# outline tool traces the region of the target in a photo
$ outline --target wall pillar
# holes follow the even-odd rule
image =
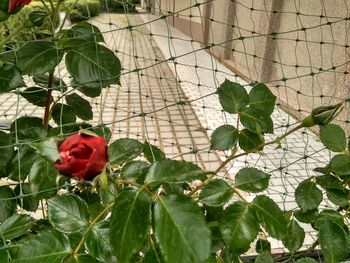
[[[203,45],[205,46],[209,44],[210,35],[211,21],[212,4],[213,4],[212,2],[208,2],[204,4],[204,9],[203,7],[204,12],[203,27]]]
[[[227,42],[224,43],[224,50],[223,59],[225,60],[232,59],[232,41],[227,41],[230,40],[233,38],[233,29],[231,25],[234,23],[235,10],[236,2],[233,2],[229,1],[228,4],[227,11],[228,9],[226,20],[226,37]]]
[[[281,20],[281,13],[283,6],[284,1],[278,0],[272,0],[269,11],[270,15],[267,33],[266,40],[264,44],[264,50],[262,56],[264,59],[261,66],[261,73],[259,79],[260,82],[269,82],[273,77],[274,67],[274,63],[272,62],[274,59],[277,46],[277,42],[274,38],[273,33],[278,32]],[[272,11],[278,11],[275,13]]]

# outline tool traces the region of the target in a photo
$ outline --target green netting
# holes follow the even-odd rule
[[[124,137],[147,141],[159,147],[170,158],[195,162],[207,170],[215,170],[231,152],[216,153],[210,150],[210,135],[220,124],[236,124],[238,118],[223,112],[215,91],[226,78],[240,83],[249,90],[255,82],[264,82],[277,97],[277,105],[273,113],[275,135],[279,135],[295,125],[317,106],[334,104],[349,99],[349,40],[347,34],[349,29],[350,13],[347,0],[341,1],[312,0],[274,1],[261,0],[221,1],[173,0],[123,1],[101,0],[98,8],[87,1],[79,1],[80,7],[73,10],[70,5],[78,1],[64,1],[70,14],[61,13],[60,18],[67,28],[74,22],[86,19],[99,28],[103,34],[106,46],[115,51],[122,64],[121,85],[114,85],[103,90],[101,95],[91,99],[94,124],[106,125],[111,131],[113,140]],[[219,174],[230,182],[241,167],[255,167],[272,174],[267,194],[285,210],[295,210],[294,191],[300,181],[316,174],[313,169],[328,162],[331,154],[319,141],[316,130],[304,130],[285,139],[278,150],[274,146],[266,147],[264,154],[255,154],[239,158]],[[0,122],[5,130],[14,119],[27,115],[42,117],[45,109],[33,105],[14,92],[0,95]],[[37,32],[27,30],[14,42],[8,42],[6,48],[18,48],[29,38],[44,37],[45,29]],[[23,10],[1,29],[3,37],[10,36],[13,25],[27,10]],[[349,111],[347,107],[335,121],[348,131]],[[65,83],[71,83],[65,65],[61,63],[56,73]],[[305,248],[317,240],[312,229],[306,229]],[[12,180],[2,180],[1,185],[18,185]],[[269,238],[275,248],[282,247],[281,243]],[[31,77],[25,80],[28,87],[35,85]],[[255,195],[243,193],[248,200],[252,200]],[[23,165],[18,158],[18,170]],[[333,206],[325,201],[324,207]],[[64,94],[54,90],[57,96]],[[59,134],[65,133],[61,127]],[[24,191],[21,197],[27,197]],[[35,1],[32,5],[40,5]]]

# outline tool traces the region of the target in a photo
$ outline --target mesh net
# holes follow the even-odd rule
[[[348,90],[348,54],[349,42],[348,35],[350,14],[347,0],[327,1],[303,1],[299,0],[287,1],[247,0],[235,1],[186,1],[164,0],[142,1],[138,4],[138,12],[131,12],[134,5],[122,5],[122,11],[115,13],[111,10],[107,1],[100,1],[105,11],[92,18],[89,10],[87,16],[102,32],[107,46],[116,52],[122,64],[121,85],[104,89],[101,95],[91,100],[94,114],[93,124],[104,124],[112,130],[112,140],[127,137],[149,142],[161,148],[169,158],[191,161],[208,170],[215,170],[227,156],[226,152],[216,153],[210,151],[210,134],[221,124],[237,124],[237,117],[223,113],[215,91],[226,78],[240,83],[248,89],[256,82],[266,83],[277,97],[278,102],[273,113],[274,133],[270,139],[282,134],[295,125],[316,106],[332,104],[345,100],[349,97]],[[274,146],[266,147],[263,154],[253,154],[237,159],[219,174],[231,181],[241,167],[255,167],[272,174],[267,194],[285,210],[298,209],[294,199],[294,191],[299,182],[315,174],[313,169],[329,161],[331,154],[319,141],[313,131],[303,130],[286,138],[278,150]],[[15,93],[1,94],[0,101],[1,121],[5,127],[7,122],[25,115],[43,117],[44,109],[34,106]],[[348,130],[349,112],[347,107],[337,119],[337,123]],[[67,83],[71,83],[63,62],[57,69],[57,74]],[[316,239],[311,229],[306,229],[305,246],[312,244]],[[270,239],[274,248],[284,247],[281,243]],[[255,196],[242,193],[250,200]],[[27,86],[34,84],[28,77]],[[67,19],[65,27],[71,26]],[[322,206],[331,206],[326,201]],[[8,180],[1,184],[12,184]]]

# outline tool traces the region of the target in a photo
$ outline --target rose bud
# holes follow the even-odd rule
[[[60,144],[58,150],[59,150],[60,160],[55,161],[55,168],[61,173],[65,175],[73,177],[77,177],[81,180],[87,180],[89,181],[101,173],[105,166],[108,160],[107,149],[106,142],[104,138],[95,136],[81,132],[76,134],[68,137]]]
[[[343,103],[339,103],[339,104],[327,106],[321,106],[316,108],[312,110],[311,114],[302,121],[302,126],[305,127],[311,127],[315,125],[323,125],[327,124],[333,120],[341,111],[343,107]]]
[[[28,5],[31,1],[32,0],[10,0],[8,11],[11,14],[16,12],[20,10],[24,5]]]

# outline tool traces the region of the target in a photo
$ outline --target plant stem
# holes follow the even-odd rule
[[[94,219],[89,225],[87,230],[83,237],[82,238],[77,246],[71,254],[71,257],[75,257],[78,253],[81,247],[85,241],[87,233],[88,233],[97,222],[109,209],[113,207],[114,203],[113,201],[111,204],[110,204],[101,211]]]
[[[49,74],[48,87],[47,96],[46,94],[45,109],[43,123],[43,128],[46,130],[48,130],[48,124],[50,116],[50,110],[51,98],[52,90],[51,90],[53,82],[54,72],[55,71],[51,71]]]
[[[292,254],[293,253],[285,253],[278,255],[277,256],[273,258],[275,262],[279,261],[279,262],[290,258],[292,255],[294,259],[304,256],[306,256],[312,253],[313,253],[313,251],[319,243],[317,239],[310,247],[305,250],[298,251]]]
[[[227,164],[237,158],[247,155],[251,153],[254,153],[258,151],[265,146],[273,144],[279,143],[286,137],[292,133],[304,127],[300,124],[287,132],[284,134],[271,141],[264,143],[261,144],[252,149],[239,154],[235,154],[237,153],[237,149],[235,147],[232,151],[231,155],[213,172],[213,174],[208,177],[202,184],[195,188],[189,193],[186,195],[190,196],[197,192],[199,190],[215,177],[220,170],[224,168]]]
[[[144,189],[146,192],[155,197],[158,198],[158,195],[155,194],[149,189],[148,188],[146,185],[142,185],[132,181],[128,180],[122,180],[118,181],[121,182],[121,183],[130,185],[135,186],[139,188]]]

